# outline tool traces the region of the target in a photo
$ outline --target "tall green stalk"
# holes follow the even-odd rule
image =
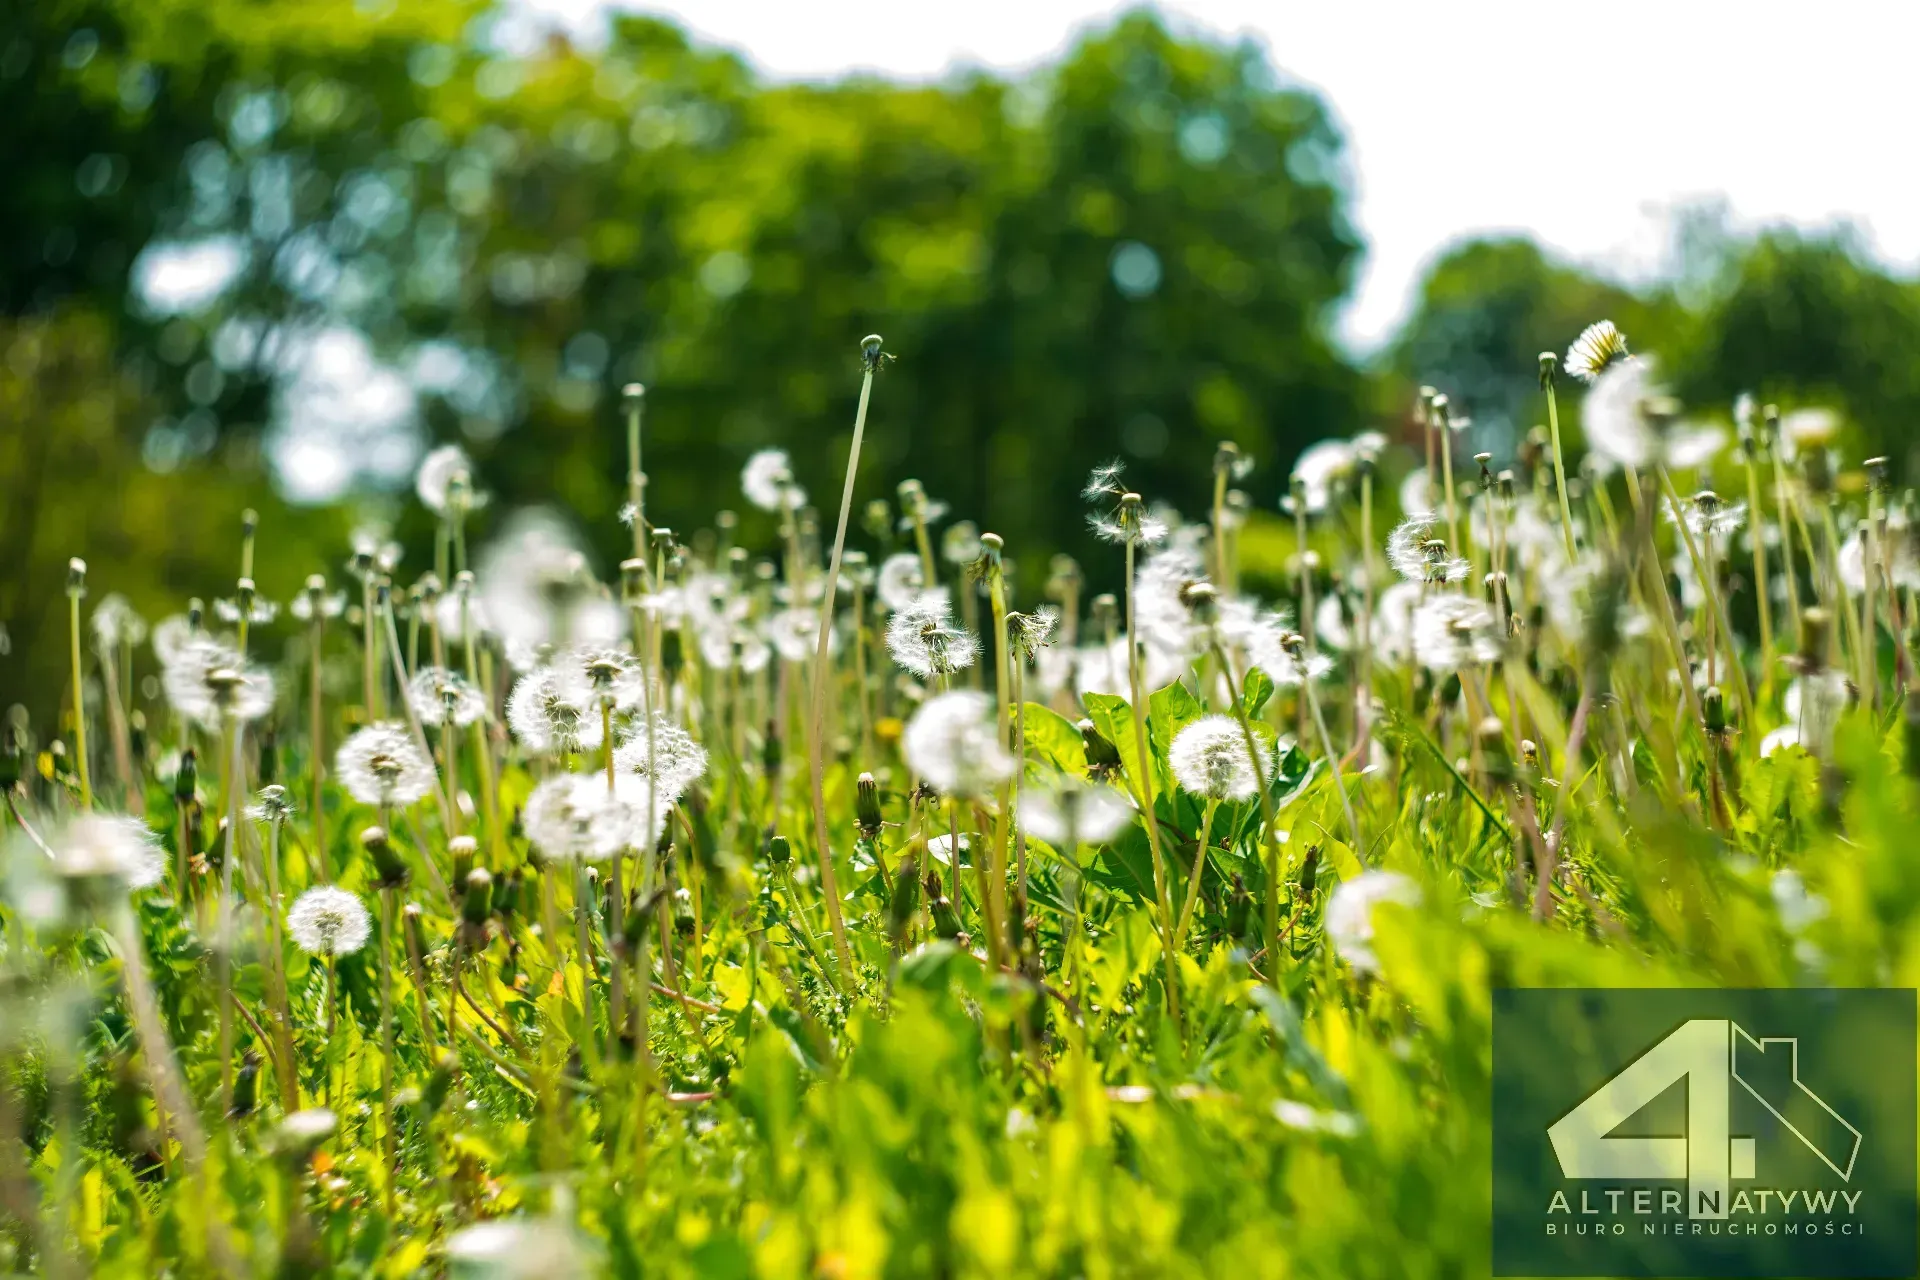
[[[861,344],[863,377],[838,518],[818,624],[809,721],[809,763],[817,852],[821,874],[821,885],[830,921],[838,963],[847,981],[853,978],[853,964],[837,887],[824,798],[824,744],[822,738],[828,687],[830,639],[846,531],[874,376],[885,357],[879,335],[869,335]]]

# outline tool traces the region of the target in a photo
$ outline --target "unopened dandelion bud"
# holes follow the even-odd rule
[[[175,776],[174,795],[178,803],[185,804],[193,800],[197,787],[197,767],[195,751],[190,747],[182,751]]]
[[[385,828],[371,825],[360,833],[360,840],[376,871],[375,886],[382,889],[399,888],[408,881],[408,869],[395,848]]]
[[[1090,772],[1096,777],[1104,777],[1118,770],[1121,762],[1117,747],[1100,733],[1090,719],[1082,719],[1077,725],[1082,737],[1086,761]]]
[[[85,561],[76,557],[69,560],[66,594],[71,598],[78,599],[86,595],[86,581],[87,567]]]
[[[1801,456],[1803,476],[1808,489],[1813,494],[1823,496],[1830,494],[1834,487],[1834,477],[1830,456],[1824,448],[1811,448],[1804,451]]]
[[[1728,728],[1722,691],[1716,686],[1710,686],[1701,693],[1702,711],[1706,731],[1709,736],[1717,738],[1725,734]]]
[[[792,854],[790,841],[785,836],[775,835],[769,839],[767,849],[769,864],[777,868],[790,864]]]
[[[409,955],[415,958],[423,958],[428,950],[424,929],[425,912],[419,904],[410,902],[405,905],[402,912],[402,924]]]
[[[1558,355],[1552,351],[1541,351],[1538,357],[1539,382],[1542,389],[1549,389],[1554,385],[1558,362]]]
[[[911,477],[900,482],[896,491],[903,515],[910,519],[924,513],[926,502],[925,490],[920,481]]]
[[[904,944],[918,902],[919,882],[916,872],[917,859],[913,856],[902,859],[894,873],[888,906],[890,938],[896,946]]]
[[[884,545],[891,541],[894,531],[892,510],[885,498],[873,498],[866,503],[862,512],[862,526],[868,535]]]
[[[1506,785],[1514,779],[1513,760],[1507,744],[1504,727],[1497,717],[1490,716],[1481,720],[1474,730],[1484,768],[1488,777],[1497,784]]]
[[[462,835],[451,838],[448,846],[453,872],[452,879],[455,884],[463,883],[475,864],[478,850],[478,841],[470,835]]]
[[[1884,494],[1891,492],[1890,473],[1890,459],[1884,455],[1866,459],[1863,465],[1867,476],[1869,492]]]
[[[1522,739],[1519,744],[1520,750],[1520,760],[1530,774],[1538,774],[1540,767],[1540,760],[1538,747],[1536,743],[1529,739]]]
[[[476,928],[485,924],[492,910],[493,878],[485,868],[475,868],[465,876],[461,911],[463,922]]]
[[[1495,478],[1495,491],[1498,497],[1506,502],[1511,502],[1514,496],[1515,480],[1514,472],[1510,469],[1502,469]]]
[[[870,772],[863,772],[858,777],[856,787],[856,819],[861,834],[868,839],[875,837],[882,830],[883,818],[878,782]]]
[[[1299,889],[1303,896],[1311,897],[1316,887],[1321,848],[1318,844],[1310,844],[1307,848],[1305,857],[1298,878]]]
[[[1769,442],[1777,449],[1781,441],[1781,414],[1777,405],[1769,403],[1762,407],[1761,414]]]
[[[424,1114],[431,1115],[438,1113],[444,1106],[450,1094],[458,1072],[458,1058],[452,1051],[443,1049],[437,1056],[425,1083],[420,1089],[420,1105]]]
[[[1180,599],[1196,622],[1204,626],[1211,626],[1218,618],[1218,594],[1213,584],[1203,581],[1186,584],[1180,591]]]
[[[245,1054],[241,1065],[235,1076],[231,1105],[227,1113],[229,1118],[243,1119],[252,1115],[256,1109],[258,1097],[258,1078],[261,1059],[257,1052],[250,1049]]]
[[[1818,672],[1824,668],[1830,641],[1832,616],[1826,609],[1815,606],[1803,610],[1800,621],[1800,631],[1797,667],[1802,675],[1810,675]]]
[[[670,686],[675,683],[684,665],[684,655],[680,630],[664,630],[660,637],[660,655],[663,680]]]
[[[1098,627],[1110,627],[1114,622],[1118,613],[1118,600],[1112,593],[1101,593],[1090,600],[1090,608],[1093,621]]]

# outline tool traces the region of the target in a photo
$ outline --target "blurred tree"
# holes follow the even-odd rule
[[[1743,390],[1786,405],[1816,403],[1840,407],[1862,434],[1866,453],[1886,453],[1907,461],[1906,478],[1915,477],[1915,426],[1920,419],[1920,366],[1913,354],[1920,346],[1920,284],[1892,276],[1873,264],[1859,237],[1847,231],[1812,235],[1786,229],[1766,232],[1734,259],[1707,301],[1681,365],[1681,388],[1690,400],[1729,402]]]
[[[1662,351],[1685,324],[1677,303],[1664,291],[1642,295],[1553,258],[1528,237],[1471,240],[1444,255],[1424,277],[1413,314],[1385,354],[1384,411],[1404,416],[1420,385],[1432,385],[1447,393],[1454,410],[1473,419],[1464,452],[1491,451],[1504,465],[1532,425],[1544,421],[1545,406],[1538,382],[1538,354],[1545,349],[1561,355],[1586,325],[1609,318],[1627,335],[1634,351]]]

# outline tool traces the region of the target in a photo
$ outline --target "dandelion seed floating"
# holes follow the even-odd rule
[[[1055,785],[1023,790],[1020,800],[1019,821],[1023,831],[1063,851],[1070,851],[1073,846],[1103,844],[1114,840],[1137,816],[1132,806],[1107,787],[1086,785],[1065,778]]]

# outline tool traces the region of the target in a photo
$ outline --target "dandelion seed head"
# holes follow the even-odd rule
[[[1353,441],[1329,439],[1308,446],[1295,461],[1291,477],[1308,513],[1318,514],[1326,510],[1337,491],[1343,488],[1354,475],[1358,458]]]
[[[236,649],[202,634],[185,639],[163,665],[162,685],[170,705],[182,716],[211,729],[229,722],[250,723],[269,713],[274,703],[273,679],[266,671],[247,665]]]
[[[464,728],[480,721],[487,716],[487,699],[462,675],[446,668],[430,666],[419,669],[408,683],[408,696],[415,713],[423,724],[443,724],[449,721],[456,727]]]
[[[973,666],[980,647],[973,634],[953,625],[945,591],[923,594],[894,612],[889,620],[886,633],[888,651],[898,665],[925,681]]]
[[[347,738],[336,751],[333,770],[343,786],[360,803],[385,807],[406,807],[424,798],[432,788],[436,777],[433,765],[417,747],[404,723],[389,721],[366,725]]]
[[[416,493],[425,507],[439,515],[448,514],[456,477],[464,477],[467,488],[464,498],[469,509],[481,505],[483,498],[471,487],[475,469],[467,454],[457,444],[446,444],[431,450],[421,462],[415,481]]]
[[[1429,584],[1462,582],[1470,571],[1470,565],[1465,559],[1451,555],[1445,541],[1437,536],[1440,531],[1439,517],[1429,512],[1416,512],[1411,514],[1390,533],[1387,545],[1387,558],[1390,566],[1406,581]]]
[[[1656,456],[1657,439],[1645,413],[1645,404],[1665,395],[1665,390],[1656,382],[1654,365],[1650,358],[1624,358],[1613,363],[1593,380],[1582,405],[1581,420],[1589,452],[1589,460],[1603,475],[1621,467],[1645,468]]]
[[[160,839],[143,820],[135,816],[100,813],[85,813],[74,816],[44,836],[54,855],[54,871],[70,880],[109,881],[130,892],[160,883],[165,871],[165,858]]]
[[[251,625],[268,625],[278,617],[279,607],[276,603],[256,595],[246,601],[243,608],[242,602],[230,599],[215,599],[213,606],[214,614],[219,621],[232,625],[238,624],[243,618]]]
[[[815,656],[819,637],[819,613],[815,608],[798,606],[779,610],[767,619],[766,638],[783,661],[796,663],[811,662]],[[837,648],[835,635],[829,630],[828,640],[830,652]]]
[[[491,1220],[467,1227],[448,1236],[444,1251],[456,1277],[485,1276],[497,1280],[570,1280],[590,1274],[589,1258],[575,1233],[558,1221],[529,1218]]]
[[[788,508],[796,509],[805,504],[806,495],[793,478],[789,456],[784,449],[770,448],[758,451],[749,458],[743,469],[741,479],[742,490],[749,502],[763,510],[776,512]]]
[[[1202,717],[1185,726],[1174,738],[1169,751],[1169,765],[1178,784],[1188,792],[1214,800],[1241,801],[1255,796],[1260,780],[1241,725],[1233,717],[1216,714]],[[1271,743],[1259,740],[1256,727],[1256,741],[1261,749],[1261,769],[1271,776]]]
[[[336,956],[351,954],[361,949],[369,940],[371,929],[369,913],[359,896],[333,886],[318,886],[304,891],[289,909],[286,920],[290,934],[303,951],[313,955]]]
[[[1019,826],[1030,835],[1065,852],[1073,845],[1093,845],[1111,842],[1136,819],[1135,809],[1110,788],[1065,780],[1055,785],[1022,790],[1018,811]]]
[[[883,561],[876,576],[875,592],[883,606],[890,610],[900,610],[920,598],[927,591],[922,562],[916,554],[902,552],[891,555]]]
[[[1626,339],[1610,320],[1601,320],[1590,325],[1576,338],[1569,348],[1563,366],[1568,374],[1586,383],[1592,383],[1606,370],[1629,356]]]
[[[1489,608],[1475,600],[1453,594],[1441,594],[1430,597],[1415,610],[1412,626],[1414,655],[1422,665],[1435,672],[1452,673],[1476,663],[1491,663],[1500,660],[1503,650],[1497,619]]]
[[[602,727],[593,687],[576,663],[536,665],[517,681],[507,700],[507,722],[515,738],[528,749],[538,753],[580,752],[598,747],[602,740]]]
[[[283,822],[293,816],[295,809],[290,794],[285,787],[278,784],[269,784],[258,791],[255,803],[246,808],[246,816],[252,821],[271,824]]]
[[[147,623],[134,609],[124,596],[117,593],[108,593],[97,602],[90,616],[90,623],[96,646],[103,651],[117,650],[121,646],[134,646],[144,641],[148,633]]]
[[[1420,905],[1422,897],[1418,884],[1400,873],[1382,870],[1369,870],[1339,884],[1329,899],[1325,914],[1325,931],[1337,954],[1356,971],[1370,974],[1379,971],[1379,961],[1373,947],[1376,937],[1374,910],[1379,904],[1388,903],[1410,908]]]
[[[530,841],[550,860],[602,862],[636,848],[651,848],[658,840],[662,818],[670,805],[661,799],[661,787],[653,786],[653,805],[649,808],[647,781],[636,773],[616,773],[611,789],[603,773],[562,774],[540,783],[529,796],[522,813],[522,824]]]
[[[1125,464],[1117,459],[1108,463],[1093,468],[1082,491],[1082,498],[1089,502],[1098,502],[1119,497],[1125,490],[1122,480]]]
[[[950,796],[971,798],[986,795],[994,786],[1011,776],[1017,764],[1000,744],[994,717],[994,701],[987,695],[970,689],[940,694],[924,703],[906,725],[902,738],[902,752],[913,771],[936,789]]]
[[[615,770],[644,779],[652,778],[658,804],[667,805],[677,802],[686,789],[705,775],[708,765],[708,753],[663,711],[655,710],[651,719],[651,738],[645,722],[631,729],[615,753]]]

